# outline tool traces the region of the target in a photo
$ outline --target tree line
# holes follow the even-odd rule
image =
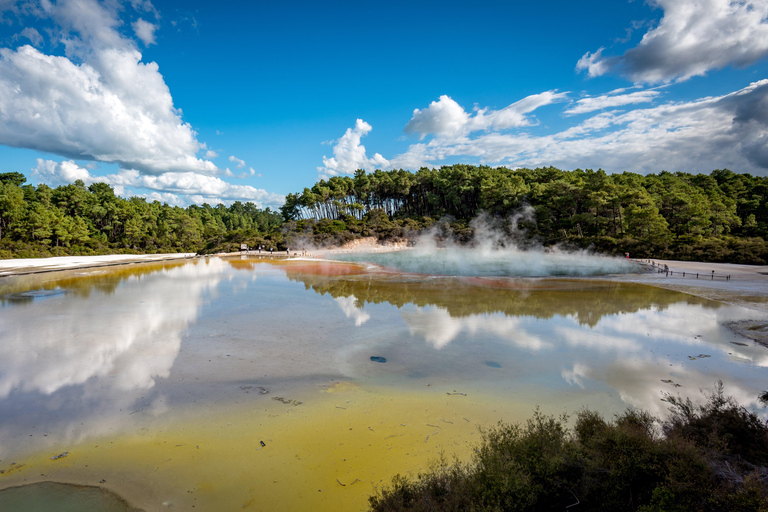
[[[498,219],[509,218],[525,208],[532,209],[534,215],[521,223],[530,237],[545,245],[564,243],[612,252],[632,251],[636,256],[671,257],[720,261],[736,258],[743,262],[761,263],[768,259],[765,240],[768,235],[768,178],[736,173],[727,169],[715,170],[708,174],[670,173],[642,175],[633,173],[609,174],[602,170],[561,170],[553,167],[512,169],[459,164],[435,169],[423,168],[416,172],[400,170],[366,172],[360,169],[352,176],[334,176],[298,193],[289,194],[280,212],[294,230],[316,234],[351,231],[388,236],[402,236],[413,230],[423,229],[442,219],[448,219],[450,235],[465,241],[472,238],[470,220],[483,213]]]
[[[283,223],[280,214],[267,208],[262,210],[250,202],[244,203],[237,201],[230,206],[193,205],[183,208],[138,197],[123,198],[116,195],[112,187],[104,183],[94,183],[88,186],[79,180],[72,184],[52,188],[45,184],[33,185],[25,184],[27,178],[21,173],[0,173],[0,258],[131,252],[144,253],[173,252],[198,252],[209,246],[215,246],[235,236],[265,237],[278,232]]]
[[[23,173],[0,173],[0,258],[119,252],[210,252],[238,250],[240,244],[273,246],[281,250],[288,246],[340,244],[365,235],[386,239],[406,239],[433,228],[439,237],[472,244],[474,232],[473,220],[481,214],[494,221],[499,229],[517,237],[516,243],[591,247],[599,251],[641,257],[764,264],[768,259],[768,178],[737,173],[724,169],[705,174],[669,173],[643,175],[632,173],[608,174],[602,170],[561,170],[553,167],[511,169],[458,164],[437,169],[357,171],[353,176],[338,176],[318,182],[299,193],[288,194],[279,212],[238,201],[230,205],[193,205],[183,208],[137,197],[122,198],[106,183],[85,184],[81,181],[53,188],[45,184],[29,185]]]

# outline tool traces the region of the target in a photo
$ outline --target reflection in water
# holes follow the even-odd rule
[[[355,326],[360,326],[370,319],[370,315],[357,306],[357,298],[353,295],[348,297],[338,297],[334,299],[346,316],[348,318],[353,318],[355,322]]]
[[[42,512],[143,512],[138,509],[132,508],[119,497],[99,487],[89,486],[70,485],[53,482],[42,482],[38,483],[14,487],[0,491],[0,510],[9,511]]]
[[[106,432],[119,432],[134,423],[126,420],[140,418],[129,414],[138,410],[161,416],[168,408],[167,396],[156,392],[148,393],[160,379],[167,378],[180,350],[183,331],[195,321],[205,301],[217,287],[229,265],[220,260],[177,264],[134,266],[79,278],[69,277],[51,280],[50,276],[39,277],[31,284],[40,289],[61,289],[67,293],[23,304],[8,303],[0,311],[0,418],[0,459],[32,442],[37,448],[89,437]],[[6,287],[19,286],[11,282],[3,282]]]
[[[0,306],[12,305],[14,296],[27,295],[33,298],[55,295],[64,292],[87,298],[93,290],[106,294],[110,294],[116,290],[124,280],[139,278],[186,265],[189,263],[182,260],[177,260],[160,263],[146,263],[95,269],[87,273],[72,271],[65,271],[50,273],[3,277],[0,281]]]
[[[320,294],[329,294],[334,298],[355,296],[357,304],[376,304],[387,303],[399,308],[411,304],[421,307],[436,306],[444,309],[453,317],[498,313],[513,317],[528,316],[540,319],[550,319],[556,316],[573,316],[581,325],[595,326],[603,316],[624,313],[632,313],[651,308],[663,309],[674,303],[682,302],[705,305],[709,308],[719,308],[718,303],[685,294],[652,287],[605,281],[514,279],[505,280],[458,278],[412,279],[366,275],[335,279],[314,274],[307,274],[286,265],[286,274],[292,280],[303,282],[306,287]]]
[[[546,250],[520,250],[514,247],[465,247],[453,246],[438,249],[435,245],[421,246],[411,250],[377,253],[359,253],[337,254],[332,257],[340,260],[372,263],[405,272],[429,275],[456,276],[520,276],[524,277],[545,276],[591,276],[615,273],[641,272],[641,266],[627,259],[589,253],[585,251],[566,252],[554,249]]]
[[[482,332],[494,335],[509,342],[514,346],[531,350],[538,350],[552,345],[536,337],[527,333],[520,326],[520,319],[497,314],[476,314],[460,317],[452,317],[448,311],[442,308],[432,307],[428,308],[419,308],[414,312],[403,312],[403,318],[408,325],[411,334],[422,337],[436,349],[441,349],[463,333],[470,335],[476,335]]]
[[[420,351],[418,346],[387,339],[374,342],[402,373],[413,375],[463,374],[466,379],[485,379],[479,362],[487,363],[484,353],[508,367],[518,367],[516,378],[524,381],[526,372],[538,372],[539,379],[557,387],[556,380],[578,390],[599,387],[616,390],[625,405],[645,408],[661,415],[665,409],[659,399],[661,391],[698,395],[698,389],[710,387],[721,378],[730,392],[746,404],[755,404],[759,384],[754,380],[757,369],[768,365],[768,353],[763,347],[737,342],[739,338],[723,325],[730,321],[756,317],[756,312],[662,289],[606,281],[442,278],[435,279],[385,275],[363,275],[334,278],[294,270],[286,267],[288,277],[319,293],[331,295],[339,304],[354,305],[356,315],[369,314],[371,323],[375,321],[374,305],[389,304],[397,307],[411,337],[423,340],[429,347],[444,352],[453,344],[451,351],[439,356]],[[466,366],[475,359],[479,360],[475,371]],[[366,353],[373,347],[370,343],[359,346]],[[499,374],[487,374],[490,379],[499,380]]]
[[[204,264],[187,264],[145,277],[129,276],[114,286],[97,281],[95,286],[73,288],[81,295],[99,294],[88,302],[63,297],[59,300],[50,299],[33,307],[18,307],[3,312],[0,329],[0,398],[6,397],[14,389],[52,394],[64,386],[81,384],[94,377],[110,377],[110,386],[120,390],[147,389],[153,386],[156,378],[167,376],[180,347],[182,331],[196,318],[205,293],[216,287],[225,264],[220,259]],[[67,287],[66,281],[59,284]]]
[[[183,510],[289,509],[333,510],[362,508],[373,484],[435,456],[439,450],[470,449],[476,423],[523,419],[538,404],[547,413],[573,412],[587,406],[610,415],[632,405],[663,414],[662,391],[697,397],[699,387],[708,388],[721,378],[729,394],[750,405],[762,386],[768,350],[743,342],[722,323],[761,314],[662,289],[607,281],[489,278],[430,278],[370,270],[355,264],[245,257],[95,271],[85,277],[60,274],[0,283],[0,414],[0,487],[49,473],[70,481],[97,483],[105,468],[113,468],[106,483],[125,481],[128,491],[148,488],[149,510],[166,500]],[[8,452],[22,455],[32,469],[10,470]],[[8,296],[42,289],[25,303]],[[51,460],[52,455],[69,452],[66,459]],[[25,454],[39,450],[37,462]]]

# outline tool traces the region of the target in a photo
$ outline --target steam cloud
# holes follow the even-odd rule
[[[486,277],[495,276],[526,277],[571,276],[589,276],[609,274],[638,272],[641,268],[638,264],[627,259],[595,254],[587,250],[566,250],[556,247],[544,248],[540,246],[529,247],[525,241],[525,229],[520,226],[533,221],[533,208],[527,207],[503,223],[482,214],[469,224],[475,233],[470,245],[459,245],[449,240],[438,242],[438,229],[434,229],[420,237],[412,250],[384,253],[358,253],[334,255],[335,258],[350,261],[362,261],[406,272],[430,275]]]

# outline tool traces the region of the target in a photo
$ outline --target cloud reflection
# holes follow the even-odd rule
[[[700,404],[706,400],[705,394],[711,393],[715,384],[719,380],[723,381],[725,394],[734,397],[740,405],[747,407],[756,407],[760,388],[754,385],[755,380],[752,375],[739,375],[725,368],[707,371],[703,371],[695,366],[676,364],[665,358],[648,358],[641,360],[617,360],[609,365],[598,367],[580,362],[574,363],[571,369],[563,369],[561,375],[566,381],[583,389],[587,386],[587,381],[604,382],[619,393],[622,402],[629,406],[648,411],[659,417],[665,416],[669,408],[668,404],[661,400],[665,394],[678,395],[689,398],[695,403]]]
[[[405,312],[401,315],[409,328],[411,334],[422,337],[437,350],[442,349],[463,333],[474,335],[481,333],[493,334],[518,347],[531,350],[539,350],[550,347],[551,345],[528,333],[521,326],[521,317],[511,317],[501,314],[476,314],[455,317],[451,316],[447,309],[436,307],[417,308],[414,312]]]
[[[67,298],[53,299],[0,311],[0,391],[0,398],[6,398],[13,390],[34,391],[49,395],[67,386],[80,385],[94,377],[108,378],[108,387],[120,390],[148,389],[153,387],[157,378],[167,377],[180,348],[182,331],[195,320],[206,293],[215,288],[228,267],[222,260],[213,259],[204,263],[193,263],[143,276],[132,276],[125,279],[114,293],[92,292],[87,300]]]
[[[346,297],[338,297],[334,299],[335,301],[344,313],[346,317],[354,319],[355,325],[359,327],[365,323],[370,319],[370,315],[361,308],[357,306],[358,300],[354,295]]]

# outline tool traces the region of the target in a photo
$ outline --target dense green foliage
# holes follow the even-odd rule
[[[371,511],[559,511],[568,509],[590,511],[762,511],[768,509],[768,470],[765,456],[768,449],[768,426],[753,414],[723,395],[720,385],[703,406],[695,406],[688,400],[669,396],[665,399],[672,405],[670,417],[664,421],[660,432],[654,418],[647,413],[630,410],[608,422],[592,410],[579,412],[572,430],[566,426],[566,418],[548,417],[537,412],[523,425],[500,424],[482,432],[483,440],[470,462],[448,464],[442,457],[429,472],[412,479],[396,476],[389,486],[370,498]]]
[[[181,208],[137,198],[121,199],[108,184],[95,183],[87,187],[80,181],[53,189],[44,184],[27,186],[23,173],[0,173],[0,258],[117,252],[233,251],[241,244],[273,246],[339,245],[358,237],[373,236],[382,239],[406,239],[431,227],[440,238],[471,244],[476,228],[472,221],[482,215],[501,232],[514,233],[518,244],[565,245],[639,257],[763,264],[768,260],[768,178],[717,170],[708,175],[662,172],[658,175],[614,174],[589,170],[563,171],[555,168],[515,169],[457,165],[435,169],[378,171],[322,180],[298,194],[289,194],[279,212],[259,209],[252,203]]]
[[[662,172],[658,175],[614,174],[590,170],[563,171],[555,168],[520,169],[494,168],[483,166],[455,165],[437,170],[424,168],[415,173],[402,170],[367,172],[360,170],[352,177],[338,176],[323,180],[297,194],[289,194],[281,211],[292,231],[308,233],[318,240],[342,241],[361,234],[385,237],[401,237],[433,225],[435,219],[452,218],[450,235],[462,242],[472,239],[470,221],[482,212],[492,218],[505,219],[518,215],[518,223],[536,242],[548,245],[563,243],[614,253],[630,252],[637,257],[672,257],[691,260],[765,263],[768,259],[768,178],[718,169],[708,175]]]
[[[80,181],[53,189],[44,184],[36,186],[24,185],[26,178],[20,173],[0,173],[0,258],[21,257],[39,257],[74,254],[91,254],[125,252],[155,253],[160,252],[197,252],[209,247],[237,250],[240,243],[275,245],[281,241],[279,229],[283,221],[277,212],[259,209],[252,203],[235,202],[229,208],[221,204],[215,207],[193,205],[186,208],[175,207],[135,197],[125,199],[115,195],[114,190],[107,184],[95,183],[87,187]]]

